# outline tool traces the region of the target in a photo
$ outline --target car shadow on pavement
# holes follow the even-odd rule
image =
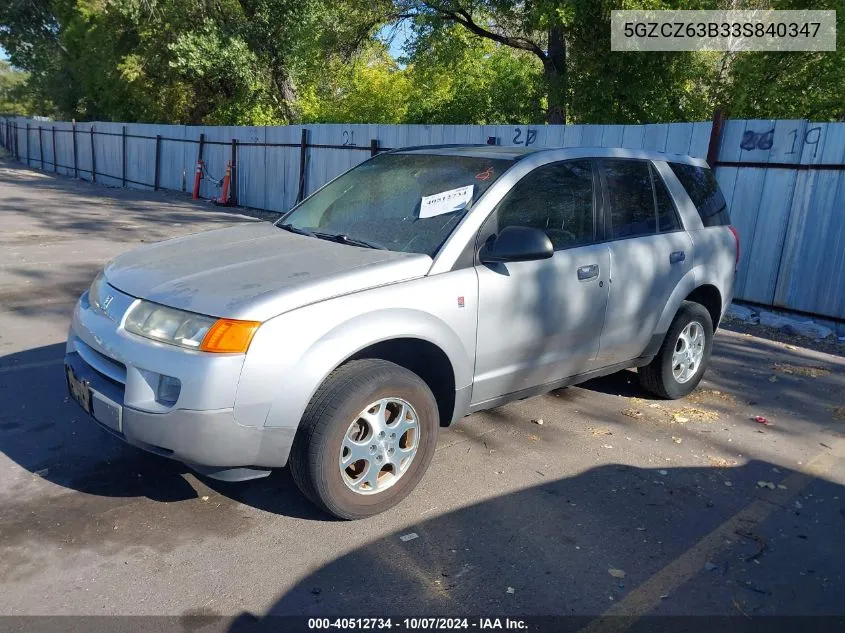
[[[597,615],[612,607],[643,609],[658,615],[845,615],[839,587],[845,554],[836,544],[845,532],[845,490],[839,484],[773,467],[771,463],[753,460],[734,468],[679,467],[657,470],[614,464],[599,466],[576,475],[508,493],[431,518],[426,517],[357,548],[297,580],[262,616],[245,612],[231,623],[231,631],[240,633],[273,625],[280,631],[292,622],[274,621],[274,616],[444,616]],[[758,487],[762,479],[785,487]],[[356,523],[349,523],[349,534],[354,534]]]
[[[100,497],[145,498],[160,502],[176,502],[199,499],[197,489],[206,486],[235,503],[241,503],[288,516],[329,520],[327,516],[319,512],[300,494],[286,470],[276,471],[264,479],[234,484],[221,482],[198,475],[181,463],[151,454],[126,444],[102,429],[68,396],[63,368],[64,344],[55,344],[0,357],[0,401],[4,402],[0,414],[0,452],[26,470],[59,486]],[[199,486],[192,485],[187,475],[192,475],[200,482]]]

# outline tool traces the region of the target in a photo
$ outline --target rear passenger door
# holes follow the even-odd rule
[[[610,276],[607,312],[601,336],[598,364],[604,366],[627,361],[642,355],[652,341],[656,325],[674,289],[692,267],[692,242],[684,230],[670,194],[658,171],[649,160],[615,159],[598,160],[603,191],[606,231],[610,253]]]

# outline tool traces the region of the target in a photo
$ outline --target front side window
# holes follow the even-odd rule
[[[434,256],[474,202],[513,164],[513,160],[463,156],[408,153],[383,154],[364,163],[336,179],[304,201],[278,222],[278,226],[321,237],[396,251],[428,254]]]
[[[606,159],[601,161],[607,188],[607,206],[610,212],[611,232],[613,239],[619,239],[657,233],[657,219],[655,211],[655,202],[652,186],[649,162],[639,160]]]
[[[541,166],[528,174],[515,185],[498,206],[496,213],[499,231],[508,226],[518,226],[535,228],[544,231],[550,239],[556,251],[594,242],[593,178],[591,162],[587,160],[573,160]]]

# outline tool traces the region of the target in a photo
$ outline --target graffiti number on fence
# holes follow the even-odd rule
[[[812,157],[815,157],[817,153],[819,141],[821,136],[821,127],[817,126],[806,130],[802,144],[799,148],[803,148],[803,145],[814,145]],[[793,129],[787,134],[792,136],[792,141],[790,150],[784,154],[796,154],[796,143],[798,135],[798,129]]]
[[[809,145],[810,144],[814,145],[813,153],[813,157],[817,155],[818,146],[821,134],[821,128],[817,126],[813,128],[808,129],[805,134],[805,138],[804,143]],[[811,137],[811,133],[816,133]]]
[[[528,146],[534,143],[536,139],[536,129],[526,128],[524,140],[522,134],[522,129],[517,127],[513,130],[515,132],[512,143],[515,145],[523,145]]]
[[[354,130],[344,130],[342,133],[342,140],[343,138],[342,146],[355,146],[354,137]]]
[[[770,150],[773,145],[774,128],[766,132],[758,133],[750,130],[745,132],[740,145],[743,150],[748,150],[748,151],[757,149],[762,150]]]

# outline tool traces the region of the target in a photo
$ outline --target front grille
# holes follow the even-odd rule
[[[125,385],[126,379],[126,368],[124,364],[96,350],[77,337],[73,341],[75,349],[81,358],[89,367],[106,380],[122,389]]]

